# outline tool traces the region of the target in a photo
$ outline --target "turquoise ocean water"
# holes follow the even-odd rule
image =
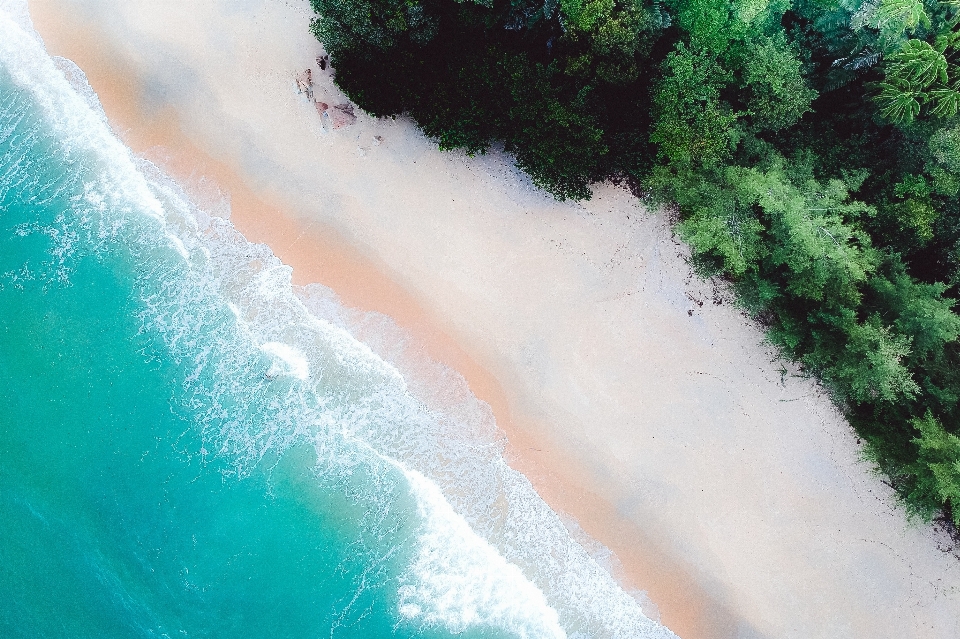
[[[29,28],[0,9],[0,637],[667,637],[671,633],[650,620],[537,496],[526,480],[503,462],[501,442],[483,405],[461,391],[415,392],[430,385],[404,377],[401,363],[389,361],[390,337],[382,318],[353,314],[322,288],[293,289],[287,269],[264,246],[250,244],[223,218],[206,214],[152,164],[135,156],[114,137],[80,71],[68,61],[49,57]],[[379,355],[355,336],[362,331]]]

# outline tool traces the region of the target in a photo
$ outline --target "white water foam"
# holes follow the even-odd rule
[[[295,348],[280,342],[266,342],[259,347],[263,352],[274,357],[274,362],[266,374],[269,379],[281,375],[290,375],[300,380],[307,380],[310,375],[309,363],[304,355]]]
[[[109,131],[88,98],[80,97],[33,38],[0,13],[0,59],[21,86],[31,91],[60,136],[102,160],[103,176],[87,184],[85,222],[102,243],[115,239],[124,227],[152,235],[139,250],[176,252],[180,261],[143,259],[159,288],[145,297],[144,330],[162,333],[173,356],[194,371],[186,377],[182,402],[205,411],[206,423],[219,425],[216,433],[206,433],[212,453],[231,458],[238,476],[304,438],[315,442],[320,467],[346,469],[352,464],[370,463],[370,452],[402,471],[422,521],[414,560],[400,580],[400,615],[424,626],[443,625],[454,633],[472,627],[504,628],[524,637],[672,637],[672,633],[645,617],[640,607],[571,535],[523,477],[504,462],[501,436],[487,407],[470,394],[460,378],[446,370],[435,387],[417,380],[412,393],[400,372],[351,335],[351,330],[377,346],[378,352],[403,351],[403,338],[372,314],[353,323],[337,320],[352,314],[321,288],[307,288],[298,300],[290,283],[290,271],[263,246],[250,244],[225,220],[200,212],[177,186],[146,161],[136,159]],[[265,404],[276,412],[268,424],[244,416]],[[258,353],[263,368],[241,378],[237,372],[256,365]],[[235,405],[219,405],[218,397],[237,397]],[[156,245],[157,232],[166,236],[166,248]]]
[[[463,518],[456,513],[435,484],[416,471],[405,469],[405,474],[416,497],[419,511],[425,523],[416,559],[400,588],[400,613],[409,618],[421,618],[428,623],[441,622],[451,633],[458,634],[471,627],[507,628],[524,639],[565,637],[555,611],[548,606],[543,593],[526,578],[517,566],[506,561],[494,547],[474,533]],[[535,616],[526,614],[530,608],[546,611]],[[505,586],[510,597],[502,596]]]
[[[7,18],[16,24],[23,31],[29,33],[38,39],[30,17],[27,0],[0,0],[0,13],[5,14]]]
[[[417,460],[417,468],[436,482],[473,529],[497,547],[504,557],[519,567],[544,591],[551,606],[558,611],[563,626],[575,637],[645,637],[674,636],[648,619],[659,615],[656,606],[642,591],[628,593],[614,581],[611,571],[617,568],[617,560],[609,550],[587,536],[575,522],[567,522],[550,510],[523,475],[509,467],[503,458],[504,446],[489,406],[474,396],[462,376],[443,365],[428,359],[408,334],[385,315],[344,308],[331,289],[315,284],[298,289],[298,294],[312,313],[344,328],[369,345],[377,355],[397,368],[408,383],[410,393],[422,401],[435,418],[423,422],[403,445],[407,451],[399,456]]]

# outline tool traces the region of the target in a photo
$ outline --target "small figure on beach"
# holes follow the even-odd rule
[[[328,118],[333,129],[337,129],[354,124],[357,118],[352,104],[348,103],[337,104],[332,107],[325,102],[315,98],[313,87],[312,69],[307,69],[296,76],[296,82],[298,89],[298,93],[306,93],[307,99],[313,103],[319,116]],[[317,58],[318,63],[322,69],[326,68],[327,55]]]
[[[308,100],[313,100],[313,89],[312,70],[308,68],[302,73],[296,76],[296,82],[298,90],[298,93],[306,93]]]
[[[334,129],[338,129],[342,127],[351,125],[355,123],[357,119],[353,107],[350,103],[342,103],[334,106],[327,114],[330,115]]]
[[[325,55],[319,57],[318,56],[316,60],[319,68],[323,71],[327,69],[329,57],[326,53]]]

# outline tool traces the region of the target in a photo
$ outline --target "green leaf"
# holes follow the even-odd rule
[[[947,61],[943,53],[935,49],[926,41],[915,39],[910,39],[903,43],[900,51],[889,57],[890,62],[887,72],[888,78],[893,77],[917,85],[922,88],[927,88],[939,80],[944,83],[948,82]]]
[[[934,106],[930,113],[939,118],[948,118],[956,115],[960,106],[960,92],[951,88],[941,88],[930,91],[929,95]]]
[[[921,106],[920,99],[925,99],[922,93],[916,90],[907,82],[894,82],[884,82],[879,84],[880,92],[874,98],[878,105],[881,116],[896,124],[910,122],[919,115]]]
[[[907,31],[913,32],[919,25],[930,26],[930,21],[925,11],[922,0],[883,0],[875,15],[874,25],[881,31],[900,33]]]

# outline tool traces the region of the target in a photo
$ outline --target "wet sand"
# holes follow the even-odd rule
[[[323,49],[306,31],[310,11],[307,2],[252,1],[237,5],[218,0],[166,6],[162,3],[33,0],[30,12],[51,53],[71,58],[84,70],[122,140],[205,198],[229,197],[232,222],[250,239],[265,242],[291,267],[297,284],[319,282],[334,289],[346,305],[391,316],[429,357],[462,374],[474,394],[489,404],[509,440],[510,464],[528,476],[551,507],[574,518],[585,531],[615,552],[621,565],[613,567],[626,587],[647,591],[668,626],[683,637],[947,637],[960,635],[960,563],[939,551],[944,542],[928,526],[909,527],[885,486],[858,459],[858,446],[849,428],[817,386],[777,360],[753,325],[725,302],[726,293],[693,277],[662,213],[645,211],[623,190],[604,185],[590,204],[557,203],[535,189],[498,154],[477,158],[436,151],[409,122],[360,119],[355,125],[333,130],[295,87],[294,77],[312,65],[317,98],[332,104],[345,101],[314,61]]]

